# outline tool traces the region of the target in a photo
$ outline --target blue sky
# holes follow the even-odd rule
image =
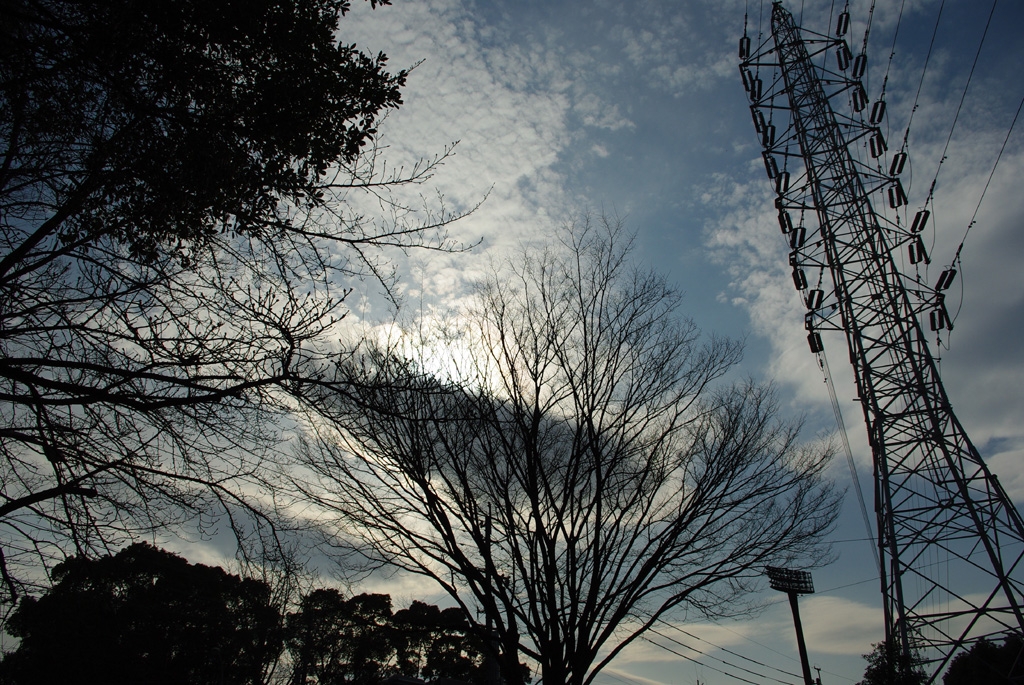
[[[638,235],[637,259],[664,274],[686,292],[684,307],[704,330],[747,339],[747,352],[740,374],[777,382],[789,413],[806,415],[809,434],[836,430],[823,379],[804,341],[803,307],[791,282],[763,164],[737,68],[736,48],[747,11],[749,31],[756,41],[760,16],[766,33],[771,2],[732,0],[534,1],[396,0],[394,6],[372,11],[360,2],[342,22],[342,39],[389,55],[394,69],[421,62],[410,76],[402,107],[382,125],[390,163],[408,165],[458,139],[457,153],[421,191],[428,197],[438,190],[455,209],[485,203],[454,230],[468,241],[483,238],[481,246],[465,255],[412,255],[400,261],[405,299],[442,305],[457,302],[489,259],[519,244],[547,240],[559,226],[586,212],[618,214]],[[964,248],[962,278],[951,292],[952,310],[960,309],[955,329],[940,352],[942,377],[960,420],[1019,505],[1024,499],[1024,351],[1020,342],[1024,318],[1024,195],[1015,184],[1024,165],[1024,131],[1014,131]],[[1024,4],[1003,0],[995,14],[945,160],[939,162],[991,5],[966,0],[946,0],[910,134],[909,205],[920,205],[938,168],[932,251],[935,273],[952,260],[1024,91],[1018,60],[1024,46]],[[737,683],[716,669],[763,681],[718,659],[791,683],[799,672],[788,605],[778,601],[754,619],[717,625],[679,623],[702,642],[666,627],[663,632],[705,653],[703,657],[655,635],[652,639],[700,661],[699,665],[642,641],[613,663],[598,683]],[[856,500],[851,491],[835,538],[838,561],[813,573],[818,592],[801,603],[811,662],[822,666],[822,683],[853,683],[863,675],[862,653],[883,636],[878,583]],[[869,40],[869,95],[876,96],[892,52],[888,81],[890,140],[901,139],[911,112],[941,0],[877,0]],[[833,335],[825,341],[859,473],[870,474],[869,454],[842,338]],[[830,15],[842,10],[828,0],[789,1],[785,4],[805,27],[827,33]],[[851,2],[851,43],[862,42],[870,3]],[[370,321],[386,315],[368,286],[356,314]],[[396,598],[425,598],[418,583],[388,587]],[[832,476],[845,485],[851,481],[845,460],[837,459]],[[893,50],[896,21],[902,5],[903,17]]]

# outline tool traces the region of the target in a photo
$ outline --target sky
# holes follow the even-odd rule
[[[442,306],[458,302],[488,261],[522,244],[539,244],[587,214],[619,216],[637,235],[636,260],[661,272],[685,293],[684,308],[703,330],[746,340],[746,355],[738,374],[776,383],[788,415],[804,415],[809,435],[835,432],[836,422],[820,372],[804,338],[802,302],[793,287],[758,142],[737,67],[737,43],[745,22],[755,43],[767,37],[770,3],[751,0],[578,0],[395,0],[394,6],[372,9],[358,2],[341,24],[341,38],[365,50],[386,52],[393,69],[415,66],[404,90],[404,104],[381,125],[389,164],[408,166],[458,140],[456,154],[417,192],[457,210],[481,206],[452,229],[457,238],[481,244],[465,255],[412,254],[398,261],[406,306]],[[911,171],[904,176],[910,208],[922,204],[935,178],[935,209],[927,243],[933,259],[929,281],[953,260],[1024,93],[1018,57],[1024,50],[1024,4],[1005,0],[996,6],[983,44],[991,4],[959,0],[878,0],[871,18],[866,86],[872,100],[886,83],[890,142],[908,136]],[[943,381],[960,421],[1018,505],[1024,503],[1024,276],[1024,196],[1015,183],[1024,165],[1024,131],[1014,129],[962,249],[962,274],[948,297],[956,328],[936,346]],[[678,619],[627,650],[597,679],[598,684],[800,682],[793,626],[785,596],[765,593],[766,611],[753,618],[709,624]],[[864,655],[883,635],[877,573],[852,489],[833,539],[837,561],[813,571],[816,594],[802,598],[800,605],[811,663],[820,667],[822,684],[854,683],[863,675]],[[871,507],[870,458],[843,339],[832,334],[824,340],[857,468]],[[842,8],[828,0],[788,0],[785,5],[805,28],[825,33]],[[369,283],[352,301],[356,315],[368,321],[388,316]],[[856,49],[862,44],[871,7],[867,0],[853,1],[849,39]],[[852,482],[846,460],[839,458],[830,475],[845,488]],[[394,597],[425,599],[421,586],[389,587]],[[921,77],[941,4],[942,11],[927,69]],[[979,58],[966,97],[963,90],[977,53]]]

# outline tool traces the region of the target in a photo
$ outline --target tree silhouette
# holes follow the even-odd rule
[[[152,532],[207,535],[217,524],[232,529],[246,554],[270,554],[281,545],[264,475],[264,456],[280,440],[281,393],[292,389],[297,361],[310,358],[344,313],[345,282],[367,275],[388,284],[387,248],[455,249],[444,228],[454,217],[441,206],[421,216],[397,200],[393,189],[428,179],[439,158],[399,174],[384,174],[374,136],[383,113],[399,105],[406,71],[388,72],[384,55],[368,55],[335,37],[348,0],[81,0],[11,0],[4,3],[0,39],[0,567],[4,602],[13,602],[26,588],[43,587],[47,567],[70,555],[96,554]],[[364,195],[386,211],[378,220],[359,211],[357,199]]]
[[[1013,683],[1019,683],[1024,675],[1024,639],[1019,635],[1008,635],[999,646],[986,638],[974,643],[968,651],[960,653],[953,659],[947,672],[943,677],[943,685],[1009,685]]]
[[[290,225],[281,204],[323,203],[324,177],[337,161],[352,164],[372,137],[380,111],[398,106],[406,72],[386,73],[384,55],[372,57],[334,39],[339,17],[350,7],[347,0],[288,2],[226,0],[170,2],[15,0],[6,4],[3,98],[5,156],[2,180],[8,229],[19,229],[0,263],[0,275],[8,275],[55,235],[67,248],[109,236],[131,248],[129,253],[154,259],[169,248],[182,254],[224,230],[260,237]]]
[[[283,617],[266,582],[226,573],[222,568],[189,563],[178,555],[138,542],[113,555],[95,559],[72,557],[54,567],[53,584],[41,597],[23,597],[9,621],[8,631],[21,642],[0,660],[0,683],[7,685],[58,683],[171,683],[250,684],[287,681],[293,685],[375,685],[391,675],[399,674],[430,679],[445,678],[480,683],[485,650],[458,608],[444,609],[415,600],[410,607],[393,613],[389,594],[360,594],[346,598],[335,588],[316,589],[303,596],[296,610]],[[280,659],[286,647],[288,659]]]
[[[908,664],[901,654],[898,647],[893,643],[884,641],[875,644],[871,653],[862,656],[869,663],[865,670],[864,679],[857,685],[923,685],[926,681],[927,676],[912,659]]]
[[[392,644],[390,622],[392,617],[391,597],[381,594],[361,594],[345,600],[339,591],[332,589],[318,589],[303,598],[298,612],[288,615],[288,646],[293,658],[292,685],[303,685],[307,683],[369,685],[380,682],[387,675],[394,649]]]
[[[441,610],[437,606],[415,601],[409,607],[396,612],[393,618],[395,635],[397,670],[401,674],[421,677],[427,680],[445,678],[474,683],[481,682],[484,676],[484,663],[487,653],[485,642],[486,637],[475,633],[458,607],[451,607]]]
[[[457,606],[441,610],[436,606],[416,601],[408,608],[392,613],[390,596],[381,594],[361,594],[345,599],[337,589],[318,589],[304,596],[296,612],[288,614],[288,647],[292,661],[291,685],[375,685],[391,675],[402,675],[430,679],[445,678],[474,683],[483,682],[484,645],[481,638],[475,634]]]
[[[740,357],[737,344],[716,338],[703,340],[692,322],[677,317],[678,295],[658,276],[630,267],[630,238],[616,222],[599,225],[584,224],[567,233],[561,249],[526,250],[490,276],[449,334],[422,342],[420,358],[368,344],[362,354],[342,359],[312,398],[311,434],[297,456],[311,477],[301,496],[338,517],[337,543],[356,545],[369,559],[433,578],[475,622],[477,607],[498,636],[505,683],[518,683],[521,653],[538,662],[543,682],[585,685],[628,644],[677,606],[715,617],[745,612],[747,593],[758,586],[765,564],[815,563],[826,554],[818,545],[835,520],[840,499],[821,475],[830,454],[828,445],[801,445],[797,425],[781,420],[770,389],[749,382],[713,387]]]
[[[280,613],[272,603],[270,589],[265,583],[228,574],[219,568],[189,563],[176,555],[138,542],[114,555],[95,559],[72,557],[54,567],[54,584],[41,598],[24,597],[10,619],[8,631],[21,640],[16,650],[4,656],[0,669],[5,683],[170,683],[251,684],[265,682],[283,649],[284,626]]]

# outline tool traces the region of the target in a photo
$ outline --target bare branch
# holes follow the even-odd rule
[[[506,681],[513,682],[520,652],[538,661],[543,681],[587,685],[604,665],[659,618],[681,606],[710,616],[740,615],[756,608],[749,600],[766,564],[819,563],[829,556],[821,541],[838,514],[839,497],[822,475],[832,447],[798,441],[799,424],[782,420],[771,389],[753,383],[719,384],[741,355],[738,343],[700,335],[691,321],[678,317],[679,295],[658,276],[634,267],[629,258],[630,237],[616,221],[582,222],[567,232],[560,248],[521,253],[480,285],[475,304],[448,330],[420,343],[423,348],[456,350],[449,360],[411,357],[395,348],[369,346],[339,361],[331,377],[306,390],[316,432],[299,450],[299,464],[308,478],[300,490],[326,516],[335,515],[338,537],[363,544],[367,557],[434,579],[463,607],[477,606],[500,638]]]

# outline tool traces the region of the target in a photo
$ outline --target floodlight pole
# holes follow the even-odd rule
[[[811,674],[808,656],[804,638],[802,628],[798,607],[797,592],[787,592],[793,615],[797,638],[799,652],[805,683],[805,685],[814,685]]]
[[[797,598],[799,594],[812,594],[814,591],[810,573],[805,571],[792,570],[775,567],[767,567],[767,573],[772,588],[787,593],[793,615],[805,685],[815,685],[812,676],[798,608],[798,602]]]

